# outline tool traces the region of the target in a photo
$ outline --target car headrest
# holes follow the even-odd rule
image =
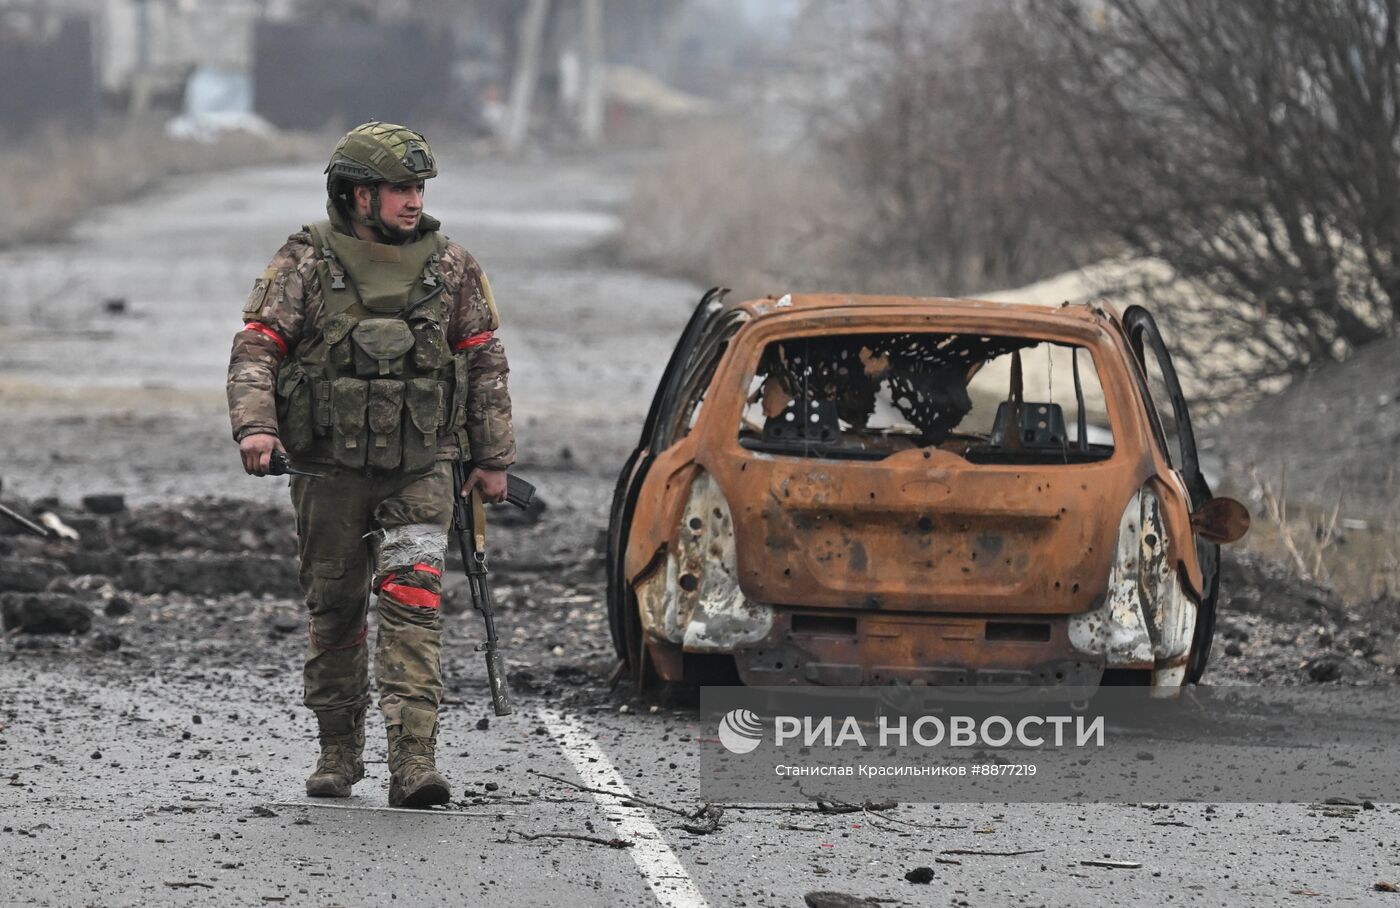
[[[1003,401],[998,407],[993,427],[991,441],[995,446],[1005,446],[1012,417],[1012,410],[1019,406],[1019,425],[1016,431],[1021,446],[1029,448],[1044,447],[1060,448],[1067,443],[1067,430],[1061,406],[1057,404],[1026,401],[1016,404],[1011,401]]]

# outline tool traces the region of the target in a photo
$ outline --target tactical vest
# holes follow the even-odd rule
[[[429,469],[437,457],[439,435],[458,434],[465,424],[466,357],[454,356],[445,334],[450,310],[438,264],[448,241],[435,230],[404,246],[367,242],[334,230],[327,220],[308,227],[316,253],[324,306],[319,322],[278,370],[277,388],[280,437],[289,452],[309,460],[330,461],[346,467],[419,472]]]

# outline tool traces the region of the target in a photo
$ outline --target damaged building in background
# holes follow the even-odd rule
[[[369,119],[418,123],[426,129],[501,136],[512,151],[530,140],[600,142],[605,133],[650,140],[650,118],[705,112],[707,102],[673,85],[711,92],[725,89],[765,21],[740,0],[380,0],[0,0],[0,40],[6,49],[6,104],[13,122],[57,120],[93,126],[99,114],[189,116],[210,112],[259,118],[261,127],[341,130]]]
[[[100,87],[96,38],[90,20],[80,16],[64,15],[62,8],[12,7],[0,6],[0,86],[0,118],[9,126],[23,129],[50,123],[89,128],[96,122],[100,105]]]
[[[640,681],[702,682],[737,678],[748,684],[1150,685],[1167,695],[1200,678],[1209,655],[1219,588],[1219,545],[1242,537],[1249,518],[1239,503],[1213,496],[1199,467],[1190,421],[1168,354],[1149,312],[1136,306],[1120,316],[1104,305],[1046,308],[965,301],[798,295],[729,305],[713,294],[698,307],[663,376],[640,442],[619,478],[609,533],[610,618],[617,651]]]

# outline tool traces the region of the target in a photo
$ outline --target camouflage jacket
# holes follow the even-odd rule
[[[290,355],[294,355],[301,340],[317,334],[324,304],[310,233],[304,230],[291,235],[257,282],[242,315],[246,326],[234,338],[226,387],[233,435],[238,442],[250,434],[279,432],[275,392],[278,367]],[[510,399],[507,386],[508,366],[504,348],[494,335],[495,313],[489,285],[479,264],[461,245],[451,241],[443,254],[440,269],[452,305],[446,329],[449,346],[468,358],[468,392],[465,429],[474,463],[488,469],[504,469],[515,461],[515,448]],[[440,438],[438,460],[455,460],[459,454],[456,440],[448,434]]]

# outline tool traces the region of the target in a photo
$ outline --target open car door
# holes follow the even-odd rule
[[[1145,379],[1149,372],[1149,364],[1154,362],[1170,404],[1169,411],[1163,408],[1163,401],[1152,401],[1158,412],[1171,412],[1173,425],[1168,429],[1154,419],[1154,426],[1171,435],[1158,438],[1173,468],[1181,477],[1190,497],[1192,512],[1200,512],[1212,499],[1212,492],[1200,466],[1195,438],[1187,405],[1178,376],[1157,324],[1149,311],[1141,306],[1131,306],[1121,320]],[[1215,627],[1219,586],[1220,546],[1196,535],[1195,543],[1202,574],[1201,604],[1196,623],[1187,680],[1193,684],[1199,681],[1207,665]],[[1147,393],[1151,395],[1151,384],[1144,381]]]
[[[654,397],[637,446],[627,459],[618,478],[611,506],[607,540],[608,617],[610,630],[617,655],[635,672],[640,673],[642,664],[642,632],[639,615],[624,575],[627,541],[639,492],[656,454],[671,444],[674,426],[672,419],[684,390],[708,354],[713,356],[714,344],[705,342],[716,334],[724,312],[722,301],[727,289],[713,288],[703,296],[687,324],[669,360]]]

